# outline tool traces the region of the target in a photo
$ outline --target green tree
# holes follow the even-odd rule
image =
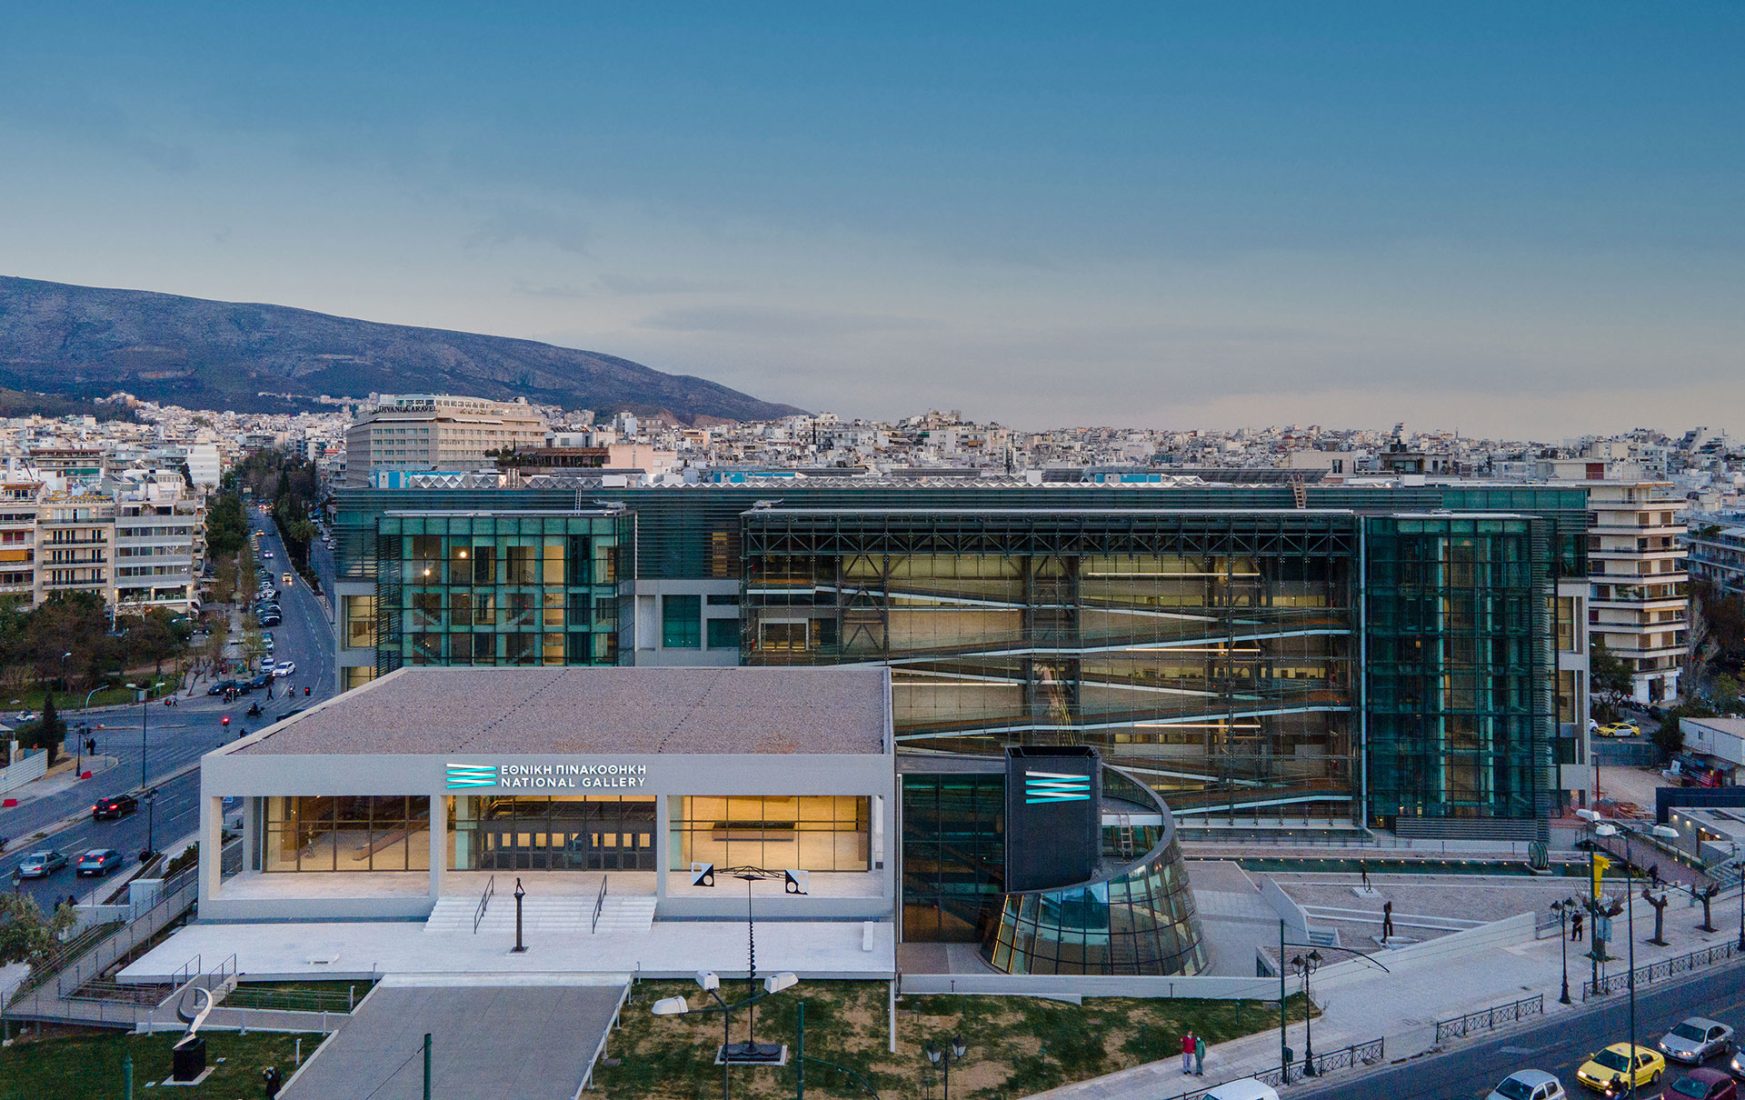
[[[72,906],[64,905],[57,907],[52,915],[45,915],[33,897],[22,894],[0,893],[0,966],[17,962],[38,963],[53,952],[61,936],[73,927],[76,917]]]
[[[1601,702],[1603,708],[1614,716],[1617,709],[1632,693],[1633,686],[1629,670],[1623,659],[1611,654],[1601,637],[1595,635],[1590,656],[1589,672],[1591,691]]]
[[[66,733],[65,721],[57,713],[53,692],[46,692],[42,713],[35,722],[20,731],[20,739],[26,746],[43,750],[48,753],[48,765],[53,766],[57,759]]]

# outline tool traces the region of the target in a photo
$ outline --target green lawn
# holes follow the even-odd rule
[[[172,1034],[137,1036],[114,1032],[64,1032],[35,1041],[27,1035],[0,1052],[0,1100],[116,1100],[123,1096],[123,1058],[130,1053],[134,1063],[134,1096],[157,1095],[159,1090],[144,1091],[147,1083],[165,1080],[170,1075],[171,1049],[178,1037]],[[294,1068],[294,1050],[298,1036],[280,1034],[213,1032],[206,1034],[208,1063],[215,1070],[200,1086],[162,1090],[182,1100],[228,1100],[262,1095],[261,1071],[274,1064],[287,1079]],[[308,1059],[322,1039],[319,1035],[301,1035],[303,1057]]]
[[[225,1003],[233,1006],[290,1010],[343,1012],[362,1000],[375,984],[368,980],[348,981],[338,980],[320,981],[244,982],[225,998]]]
[[[23,708],[40,713],[46,694],[41,685],[0,694],[0,704],[9,715]],[[123,686],[100,689],[89,698],[92,708],[138,702],[138,692]],[[57,710],[65,717],[76,717],[75,712],[85,707],[86,692],[64,693],[57,690],[54,694]],[[162,689],[168,689],[178,681],[172,670],[161,677]],[[154,690],[154,698],[162,690]]]
[[[924,1057],[924,1045],[960,1034],[969,1048],[969,1058],[952,1072],[952,1096],[964,1100],[1004,1100],[1179,1054],[1181,1033],[1190,1028],[1215,1043],[1278,1026],[1277,1002],[1168,999],[1093,999],[1080,1006],[1032,997],[909,996],[899,1001],[897,1053],[888,1052],[887,986],[880,982],[807,982],[759,1004],[757,1031],[760,1041],[795,1043],[796,1005],[805,1002],[807,1056],[838,1064],[867,1078],[885,1098],[937,1095],[941,1082]],[[623,1014],[624,1027],[609,1038],[607,1054],[622,1064],[601,1069],[596,1083],[611,1099],[702,1100],[719,1094],[722,1070],[712,1062],[722,1034],[719,1014],[654,1018],[648,1008],[658,998],[684,994],[696,1006],[702,998],[694,983],[650,981],[636,986]],[[732,1084],[735,1097],[781,1098],[795,1095],[793,1065],[780,1069],[735,1069]],[[808,1096],[842,1097],[867,1095],[850,1075],[809,1060],[806,1078]],[[734,1014],[734,1039],[745,1038],[744,1012]],[[742,999],[744,988],[723,983],[728,1000]],[[1301,1018],[1300,998],[1292,1011]]]

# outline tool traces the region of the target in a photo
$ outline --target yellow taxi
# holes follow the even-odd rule
[[[1610,738],[1624,738],[1638,736],[1641,729],[1633,722],[1625,721],[1598,726],[1594,732],[1599,736]]]
[[[1632,1060],[1632,1047],[1627,1043],[1615,1043],[1592,1055],[1578,1069],[1576,1078],[1581,1085],[1607,1096],[1616,1096],[1626,1091],[1631,1082]],[[1658,1084],[1666,1069],[1666,1061],[1660,1053],[1650,1048],[1637,1045],[1634,1049],[1634,1084],[1638,1087]]]

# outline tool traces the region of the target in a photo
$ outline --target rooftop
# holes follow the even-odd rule
[[[454,753],[537,754],[831,754],[884,753],[889,724],[887,669],[556,667],[552,668],[404,668],[264,730],[230,750],[242,754],[409,754]]]

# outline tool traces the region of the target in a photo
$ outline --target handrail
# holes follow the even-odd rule
[[[477,934],[478,929],[487,911],[489,902],[494,895],[494,874],[489,879],[476,909],[473,921],[473,933]]]
[[[1531,997],[1497,1005],[1456,1017],[1437,1021],[1435,1027],[1435,1043],[1439,1046],[1445,1039],[1466,1037],[1479,1031],[1495,1030],[1498,1026],[1521,1021],[1524,1017],[1543,1014],[1543,994],[1537,994]]]
[[[593,909],[590,932],[592,935],[596,930],[606,896],[609,882],[609,876],[603,876]]]
[[[1730,939],[1725,942],[1680,956],[1655,962],[1635,969],[1602,977],[1597,983],[1587,979],[1582,985],[1581,998],[1584,1003],[1592,997],[1610,994],[1629,987],[1633,973],[1637,984],[1648,984],[1733,958],[1740,953],[1736,942]]]

